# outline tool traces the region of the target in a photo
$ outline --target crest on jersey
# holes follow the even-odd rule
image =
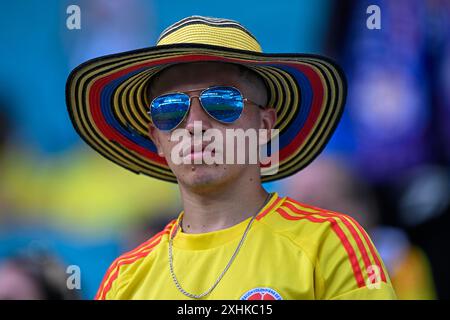
[[[240,300],[282,300],[282,298],[280,294],[274,290],[270,288],[264,287],[258,287],[260,288],[255,288],[248,291],[241,296]]]

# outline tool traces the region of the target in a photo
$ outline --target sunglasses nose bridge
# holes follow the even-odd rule
[[[186,122],[186,129],[190,130],[191,132],[191,128],[193,130],[195,120],[196,121],[201,121],[203,129],[204,130],[210,127],[210,117],[204,109],[201,103],[200,96],[201,95],[191,95],[193,96],[189,96],[189,100],[190,106],[189,110],[185,120]]]

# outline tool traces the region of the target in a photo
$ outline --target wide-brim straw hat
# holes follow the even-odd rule
[[[239,64],[251,69],[264,79],[268,91],[269,105],[275,108],[277,115],[275,128],[279,129],[278,140],[279,145],[277,169],[261,166],[262,182],[274,181],[294,174],[309,164],[324,148],[338,124],[345,103],[347,88],[344,74],[339,66],[327,57],[311,54],[278,54],[264,53],[255,37],[239,23],[233,20],[196,16],[191,16],[173,24],[161,33],[156,46],[104,56],[90,60],[76,67],[69,75],[66,86],[66,101],[71,120],[76,130],[86,143],[106,158],[133,172],[172,182],[177,182],[164,157],[160,157],[154,144],[148,134],[150,97],[146,94],[149,80],[160,70],[173,64],[206,61],[212,61]]]

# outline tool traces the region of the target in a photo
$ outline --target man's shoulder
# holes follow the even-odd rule
[[[276,233],[289,238],[299,244],[306,244],[310,246],[318,247],[323,246],[324,242],[336,242],[344,245],[349,241],[349,237],[358,241],[363,238],[367,240],[367,234],[363,228],[354,218],[347,214],[325,209],[298,201],[288,197],[283,197],[276,209],[263,222]]]
[[[142,263],[149,262],[146,258],[150,257],[152,252],[155,252],[160,244],[164,242],[165,236],[167,238],[173,226],[176,222],[175,218],[167,224],[162,230],[135,248],[121,255],[114,260],[106,272],[97,294],[96,299],[104,299],[104,295],[108,292],[113,284],[119,276],[122,280],[130,275],[137,270]]]
[[[347,214],[325,209],[300,202],[288,197],[279,198],[279,203],[259,222],[266,227],[261,229],[266,232],[271,232],[273,236],[264,235],[268,241],[278,240],[277,249],[281,248],[281,242],[290,250],[294,249],[296,259],[303,255],[308,258],[314,271],[315,294],[318,299],[394,299],[395,295],[385,266],[368,234],[354,218]],[[382,290],[371,290],[376,288]]]
[[[283,197],[276,208],[273,211],[270,219],[265,219],[267,223],[272,225],[276,229],[282,230],[295,229],[306,227],[321,231],[325,231],[331,228],[335,228],[351,224],[356,227],[360,227],[359,223],[352,217],[348,214],[322,208],[295,200],[289,197]]]

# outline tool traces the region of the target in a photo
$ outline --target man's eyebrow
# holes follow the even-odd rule
[[[183,93],[187,93],[199,91],[200,92],[210,88],[217,87],[234,87],[241,91],[235,84],[231,84],[217,83],[218,84],[211,85],[204,87],[187,90],[165,90],[158,94],[153,96],[155,97],[166,94],[172,93],[176,93],[178,92]],[[148,90],[151,95],[150,91],[153,89],[149,88]]]

